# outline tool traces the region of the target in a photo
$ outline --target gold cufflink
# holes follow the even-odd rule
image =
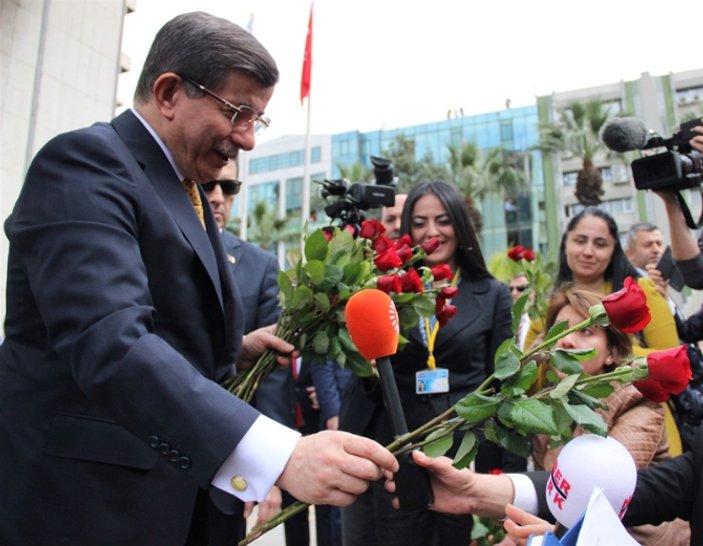
[[[246,490],[247,486],[246,480],[243,477],[239,476],[233,476],[230,481],[232,488],[240,492]]]

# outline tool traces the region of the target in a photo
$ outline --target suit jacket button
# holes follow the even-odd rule
[[[160,440],[157,435],[151,435],[153,436],[149,436],[148,441],[149,441],[149,445],[152,449],[156,449],[158,447]]]
[[[178,459],[178,463],[179,467],[183,470],[188,470],[191,466],[191,462],[189,458],[184,456],[185,457],[180,457],[180,459]]]
[[[159,452],[163,455],[167,455],[170,449],[170,446],[166,443],[162,443],[158,445]]]
[[[244,478],[240,476],[235,476],[231,478],[231,486],[237,491],[241,491],[239,492],[246,490],[247,484]]]
[[[179,451],[175,450],[171,450],[168,454],[168,457],[171,462],[177,462],[179,459],[180,455]]]

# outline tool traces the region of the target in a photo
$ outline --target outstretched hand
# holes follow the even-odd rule
[[[548,522],[521,509],[511,504],[506,504],[505,511],[507,518],[504,523],[504,528],[509,537],[517,544],[522,546],[526,546],[528,540],[531,535],[543,535],[548,531],[552,531],[554,526]]]
[[[496,475],[478,474],[468,469],[459,470],[453,467],[452,460],[446,457],[431,458],[420,451],[415,451],[411,454],[416,464],[428,470],[430,474],[434,497],[434,501],[429,509],[440,512],[455,514],[476,514],[481,516],[499,518],[504,516],[504,505],[513,500],[514,493],[512,482],[506,475]],[[390,493],[395,493],[396,485],[391,476],[387,475],[386,488]],[[398,498],[393,499],[394,507],[399,508]]]
[[[337,506],[346,506],[352,503],[358,495],[366,491],[370,482],[381,478],[384,472],[395,472],[398,468],[398,462],[390,452],[379,444],[372,440],[344,432],[336,431],[323,431],[312,435],[301,437],[276,484],[300,500],[312,504],[329,504]]]

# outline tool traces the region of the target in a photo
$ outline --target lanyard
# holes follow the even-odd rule
[[[426,340],[426,343],[428,351],[427,365],[430,370],[434,370],[436,367],[436,360],[433,352],[434,350],[436,339],[439,329],[439,323],[433,315],[433,324],[430,323],[430,318],[425,317],[424,320]],[[457,270],[450,285],[452,287],[456,287],[460,273],[460,268],[457,268]],[[448,304],[451,300],[447,300]]]

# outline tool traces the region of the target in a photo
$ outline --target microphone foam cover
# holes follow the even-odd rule
[[[649,132],[646,126],[641,120],[635,118],[627,117],[625,118],[616,118],[606,123],[601,130],[601,141],[611,150],[618,152],[625,152],[642,149],[646,146],[649,136]]]
[[[397,311],[391,297],[386,293],[377,289],[370,288],[361,290],[352,295],[345,306],[345,318],[350,336],[362,356],[368,360],[389,356],[397,352],[399,333],[399,321]]]
[[[628,506],[636,485],[637,473],[635,462],[629,451],[619,442],[610,436],[606,438],[592,434],[586,434],[568,441],[559,454],[549,477],[546,489],[547,504],[554,518],[567,528],[571,528],[585,511],[595,486],[601,489],[616,513],[622,518]]]

